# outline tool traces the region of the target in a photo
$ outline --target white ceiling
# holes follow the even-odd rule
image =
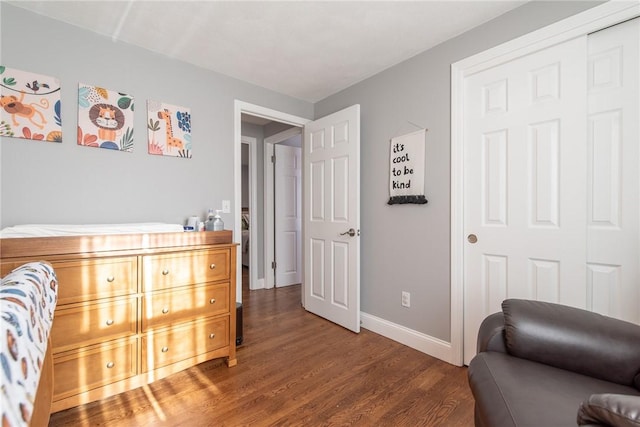
[[[324,98],[523,4],[526,0],[474,1],[147,1],[139,0],[117,1],[9,1],[14,5],[102,34],[116,40],[135,45],[306,101],[315,102]]]

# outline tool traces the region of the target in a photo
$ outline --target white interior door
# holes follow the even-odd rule
[[[359,236],[360,218],[360,105],[355,105],[305,125],[303,168],[304,201],[303,205],[304,227],[304,303],[307,310],[355,332],[360,331],[360,240]]]
[[[640,17],[589,35],[588,48],[588,180],[588,194],[587,307],[596,312],[640,324],[640,211],[639,207],[640,195],[640,81]]]
[[[276,265],[275,270],[275,287],[281,287],[302,283],[301,246],[302,231],[301,226],[301,148],[277,144],[274,146],[275,152],[275,254]]]
[[[523,298],[558,302],[579,307],[585,307],[586,297],[585,263],[586,257],[586,194],[585,177],[587,153],[586,140],[586,36],[511,61],[468,77],[465,81],[464,176],[464,235],[468,236],[464,251],[464,361],[467,365],[475,353],[478,327],[487,315],[499,311],[501,302],[507,298]]]

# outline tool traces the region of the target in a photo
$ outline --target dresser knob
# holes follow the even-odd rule
[[[114,367],[115,366],[114,362],[111,361],[107,363],[106,366],[106,367],[110,369]]]
[[[169,348],[165,346],[166,347],[162,347],[161,350],[161,352],[165,353],[168,352]]]
[[[162,272],[162,275],[166,275],[165,276],[169,274],[169,270],[168,269],[164,269]]]
[[[162,310],[162,313],[165,314],[169,313],[169,309],[168,307],[164,307]]]
[[[216,338],[215,337],[215,335],[216,334],[213,333],[209,334],[209,338],[212,339]]]
[[[115,279],[115,277],[113,276],[108,276],[106,280],[108,281],[106,282],[112,283]]]
[[[212,264],[210,264],[209,268],[213,270],[214,268],[215,270],[216,266],[213,262]]]
[[[106,321],[106,325],[109,326],[110,326],[114,324],[114,320],[113,319],[109,319]]]
[[[216,301],[216,299],[215,298],[211,298],[209,301],[210,304],[214,304]]]

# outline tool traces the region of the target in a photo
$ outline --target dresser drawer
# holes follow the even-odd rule
[[[150,332],[142,337],[142,373],[161,367],[201,354],[221,348],[229,345],[229,316],[203,321],[190,322],[161,332]]]
[[[24,261],[4,261],[0,263],[0,277],[3,277],[8,274],[16,268],[30,261]]]
[[[81,260],[52,262],[59,283],[58,294],[58,305],[93,300],[108,297],[122,296],[137,292],[137,257],[123,257],[121,258],[108,258],[92,260]]]
[[[137,375],[137,339],[132,338],[113,341],[87,348],[67,352],[54,356],[54,401],[93,389]]]
[[[191,320],[222,314],[229,313],[229,283],[189,287],[184,287],[174,291],[164,291],[151,293],[143,295],[142,312],[142,331],[152,328],[169,325],[180,321]]]
[[[143,256],[143,291],[147,292],[187,285],[223,280],[229,280],[230,249],[220,249],[216,250],[205,250],[159,255]]]
[[[98,303],[90,303],[82,305],[77,305],[67,308],[58,308],[55,313],[51,336],[54,353],[67,350],[75,347],[84,346],[113,339],[137,334],[136,322],[137,314],[137,298],[124,298],[116,300],[110,300]]]

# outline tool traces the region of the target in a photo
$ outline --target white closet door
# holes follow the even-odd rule
[[[588,45],[588,194],[587,309],[640,324],[640,261],[639,257],[640,215],[639,203],[640,199],[640,111],[639,107],[640,89],[639,79],[640,27],[640,17],[590,35]]]
[[[507,298],[524,298],[557,302],[584,308],[587,297],[585,264],[586,256],[586,196],[585,173],[587,169],[586,96],[586,37],[581,37],[480,72],[465,79],[464,176],[464,210],[466,243],[464,253],[464,360],[467,365],[475,353],[478,327],[488,314],[499,311],[501,302]]]
[[[464,359],[467,364],[475,353],[478,326],[484,317],[499,310],[502,299],[513,297],[552,301],[583,308],[636,323],[640,323],[640,31],[640,19],[635,19],[581,38],[532,54],[465,78],[464,178],[465,234],[477,236],[477,243],[466,242],[464,254]]]

